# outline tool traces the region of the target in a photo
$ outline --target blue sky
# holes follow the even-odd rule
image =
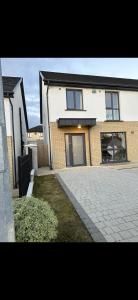
[[[2,58],[2,74],[6,76],[18,76],[23,77],[24,81],[24,85],[25,93],[27,108],[29,127],[32,127],[40,123],[39,102],[39,70],[47,71],[64,72],[70,73],[85,74],[103,76],[121,77],[126,78],[138,79],[138,58]]]

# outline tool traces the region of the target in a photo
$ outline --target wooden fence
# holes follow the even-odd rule
[[[38,165],[39,169],[41,167],[48,166],[48,146],[45,144],[44,144],[43,140],[39,140],[37,141],[37,145],[38,161]]]

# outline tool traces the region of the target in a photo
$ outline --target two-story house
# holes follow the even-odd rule
[[[54,169],[77,166],[96,166],[108,163],[115,163],[131,161],[132,162],[138,162],[138,80],[118,78],[85,75],[81,75],[40,71],[40,108],[41,122],[43,125],[44,141],[48,144],[49,166]]]
[[[8,156],[9,160],[10,174],[11,183],[12,187],[17,187],[18,181],[18,156],[24,155],[23,154],[24,148],[24,144],[28,143],[27,142],[28,121],[26,107],[25,95],[24,91],[23,78],[19,77],[2,76],[3,83],[4,103],[5,112],[5,116],[7,136]]]

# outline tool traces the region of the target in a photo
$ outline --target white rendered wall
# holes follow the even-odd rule
[[[50,154],[49,139],[49,132],[48,121],[47,106],[47,96],[46,98],[47,92],[47,87],[48,86],[44,85],[43,79],[42,82],[42,117],[43,129],[43,133],[44,143],[48,145],[48,159],[50,164]]]
[[[138,121],[138,92],[128,91],[120,91],[119,95],[120,101],[120,112],[121,120],[126,121]]]
[[[17,181],[18,179],[18,156],[22,155],[21,154],[21,145],[20,128],[20,123],[19,112],[19,108],[21,108],[22,127],[22,132],[23,140],[25,143],[26,145],[27,141],[27,132],[25,120],[23,105],[22,101],[22,97],[20,85],[20,82],[19,82],[14,90],[14,98],[11,98],[11,101],[13,105],[14,123],[14,129],[15,139],[15,143],[16,161],[16,167]]]
[[[4,98],[4,104],[5,114],[6,128],[7,136],[12,136],[12,129],[11,114],[11,109],[9,101],[9,98]]]
[[[87,110],[85,111],[66,111],[66,88],[64,87],[54,87],[50,86],[49,89],[49,104],[50,118],[50,122],[55,122],[57,119],[62,118],[97,118],[97,121],[105,121],[106,119],[105,96],[105,90],[102,90],[96,89],[96,93],[92,93],[92,88],[90,89],[85,89],[87,88],[82,89],[83,91],[83,100],[84,110]],[[120,114],[120,119],[124,121],[138,121],[138,92],[128,91],[119,91]],[[45,94],[44,97],[46,98]],[[44,118],[45,120],[45,115]]]

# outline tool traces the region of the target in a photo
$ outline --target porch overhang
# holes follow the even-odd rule
[[[66,127],[76,127],[80,126],[85,127],[92,127],[96,125],[96,118],[59,118],[58,121],[58,126],[59,128]]]

